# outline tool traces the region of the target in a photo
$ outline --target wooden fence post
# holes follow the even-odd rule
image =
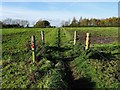
[[[58,28],[58,38],[57,36],[58,40],[57,45],[58,43],[57,47],[58,45],[58,49],[60,49],[60,45],[61,41],[60,36],[61,32],[60,34],[60,28]]]
[[[41,31],[41,34],[42,44],[46,43],[45,42],[44,35],[44,31]]]
[[[85,50],[89,49],[90,43],[90,37],[89,39],[90,34],[88,33],[86,33],[86,43]]]
[[[76,31],[74,31],[74,46],[76,43]]]
[[[31,39],[31,46],[32,52],[33,64],[35,62],[36,58],[36,44],[35,46],[36,41],[35,40],[35,36],[32,36]]]

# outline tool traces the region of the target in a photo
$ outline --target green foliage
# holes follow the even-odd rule
[[[47,79],[45,84],[46,84],[49,89],[67,89],[68,87],[67,81],[66,83],[64,79],[65,74],[64,76],[65,72],[64,72],[59,68],[55,68],[57,69],[53,69],[51,70],[49,75]]]
[[[81,55],[71,62],[72,68],[73,66],[73,71],[77,71],[78,72],[74,72],[74,74],[76,78],[77,79],[85,77],[91,77],[91,80],[88,82],[94,82],[97,84],[93,87],[98,88],[118,88],[119,86],[118,81],[120,80],[115,78],[117,77],[114,76],[118,75],[119,78],[118,72],[119,70],[117,68],[117,64],[119,61],[120,60],[116,57],[114,57],[115,58],[118,60],[113,60],[113,58],[112,59],[111,61],[110,58],[110,53],[109,56],[107,56],[107,54],[108,53],[110,49],[101,49],[105,52],[107,52],[105,53],[101,54],[101,53],[95,50],[94,52],[94,50],[90,50],[86,52],[87,51],[82,51]],[[95,54],[93,53],[97,53],[101,55],[99,57]],[[99,50],[98,48],[97,50]],[[108,57],[109,57],[108,59],[107,57]]]
[[[75,17],[74,17],[70,25],[72,27],[77,27],[78,26],[78,22]]]
[[[34,26],[35,27],[43,28],[50,27],[50,25],[49,21],[45,20],[39,20],[39,22],[38,20]]]
[[[87,26],[88,27],[93,26],[97,27],[95,26],[100,27],[104,27],[108,26],[113,27],[118,27],[119,26],[118,22],[119,24],[119,20],[120,18],[115,17],[105,18],[107,19],[103,19],[89,18],[91,19],[83,18],[82,17],[78,20],[80,21],[76,20],[75,16],[70,24],[70,21],[69,24],[67,23],[68,24],[64,23],[66,24],[62,26],[67,27],[86,27]],[[66,22],[67,22],[67,21],[66,20]]]
[[[40,35],[40,31],[44,29],[36,28],[32,28],[10,29],[3,29],[3,33],[2,48],[3,48],[2,65],[3,69],[2,74],[2,87],[5,88],[28,88],[26,89],[34,88],[38,88],[45,89],[43,88],[54,89],[67,89],[71,88],[71,82],[74,86],[74,82],[77,80],[83,82],[92,87],[99,88],[119,88],[120,86],[120,77],[118,65],[119,61],[120,60],[118,56],[119,54],[118,50],[120,46],[117,45],[112,43],[110,44],[93,44],[92,42],[91,48],[88,50],[84,50],[84,44],[79,41],[78,39],[76,45],[73,45],[73,34],[74,30],[77,30],[77,33],[81,35],[85,35],[86,32],[90,32],[92,36],[98,36],[112,37],[117,36],[118,31],[117,28],[97,28],[94,27],[90,28],[70,28],[60,29],[60,37],[58,37],[58,28],[53,29],[49,28],[44,28],[45,34],[45,43],[44,47],[41,43]],[[37,59],[35,63],[32,62],[32,57],[30,43],[32,34],[36,36],[36,43]],[[101,58],[95,57],[97,52],[98,53],[102,54],[105,58],[106,56],[107,60],[102,57],[102,59],[100,55],[97,55]],[[70,75],[74,77],[74,79],[68,78]],[[60,40],[59,44],[60,46],[58,49],[58,39]],[[71,69],[73,73],[73,74],[69,72],[69,69]],[[77,83],[80,86],[84,86],[84,85]]]

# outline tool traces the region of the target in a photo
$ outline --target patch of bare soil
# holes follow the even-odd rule
[[[96,36],[91,36],[90,39],[90,43],[95,44],[106,44],[114,42],[118,40],[118,38],[116,37],[110,37]],[[85,39],[86,39],[85,35],[77,35],[77,41],[79,41],[83,44],[85,44]]]

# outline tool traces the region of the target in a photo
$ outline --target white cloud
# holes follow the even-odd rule
[[[67,20],[73,18],[75,16],[76,17],[80,17],[82,15],[86,17],[88,16],[82,14],[80,15],[79,13],[75,13],[67,11],[61,11],[63,12],[57,11],[37,11],[26,9],[19,8],[13,7],[4,7],[6,6],[2,7],[2,9],[0,9],[0,10],[2,13],[2,18],[0,15],[0,19],[10,18],[17,19],[25,19],[30,21],[31,22],[41,19],[45,19],[50,20],[53,25],[57,25],[61,23],[60,22],[63,20]]]
[[[50,21],[52,25],[60,25],[61,21],[66,20],[73,19],[71,18],[76,17],[78,19],[82,16],[89,18],[97,18],[102,17],[100,18],[110,17],[108,16],[103,15],[101,16],[95,16],[95,14],[87,14],[84,12],[78,12],[80,11],[76,12],[71,12],[70,10],[66,11],[57,11],[59,10],[54,11],[56,10],[52,11],[48,10],[48,11],[33,10],[21,8],[19,7],[13,7],[3,6],[2,9],[0,7],[0,12],[2,12],[2,15],[0,15],[0,19],[10,18],[17,19],[24,19],[30,21],[31,23],[36,21],[40,19],[45,19]]]
[[[68,16],[62,14],[58,11],[53,12],[49,11],[36,11],[24,9],[17,8],[11,7],[4,7],[1,9],[0,10],[2,12],[2,16],[0,16],[0,19],[10,18],[17,19],[25,19],[30,21],[31,22],[36,21],[40,19],[46,19],[50,21],[50,22],[56,25],[58,25],[57,23],[55,24],[55,22],[59,21],[58,23],[61,21],[59,19],[59,18],[64,19]]]

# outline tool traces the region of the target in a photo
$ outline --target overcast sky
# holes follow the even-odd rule
[[[40,19],[46,19],[50,21],[52,25],[60,25],[61,21],[66,20],[73,19],[71,18],[76,17],[78,20],[82,15],[82,17],[91,18],[104,18],[116,16],[117,18],[118,14],[118,2],[2,2],[2,7],[0,8],[0,12],[2,12],[2,15],[0,15],[0,19],[10,18],[17,19],[23,19],[27,20],[31,22],[36,21]]]

